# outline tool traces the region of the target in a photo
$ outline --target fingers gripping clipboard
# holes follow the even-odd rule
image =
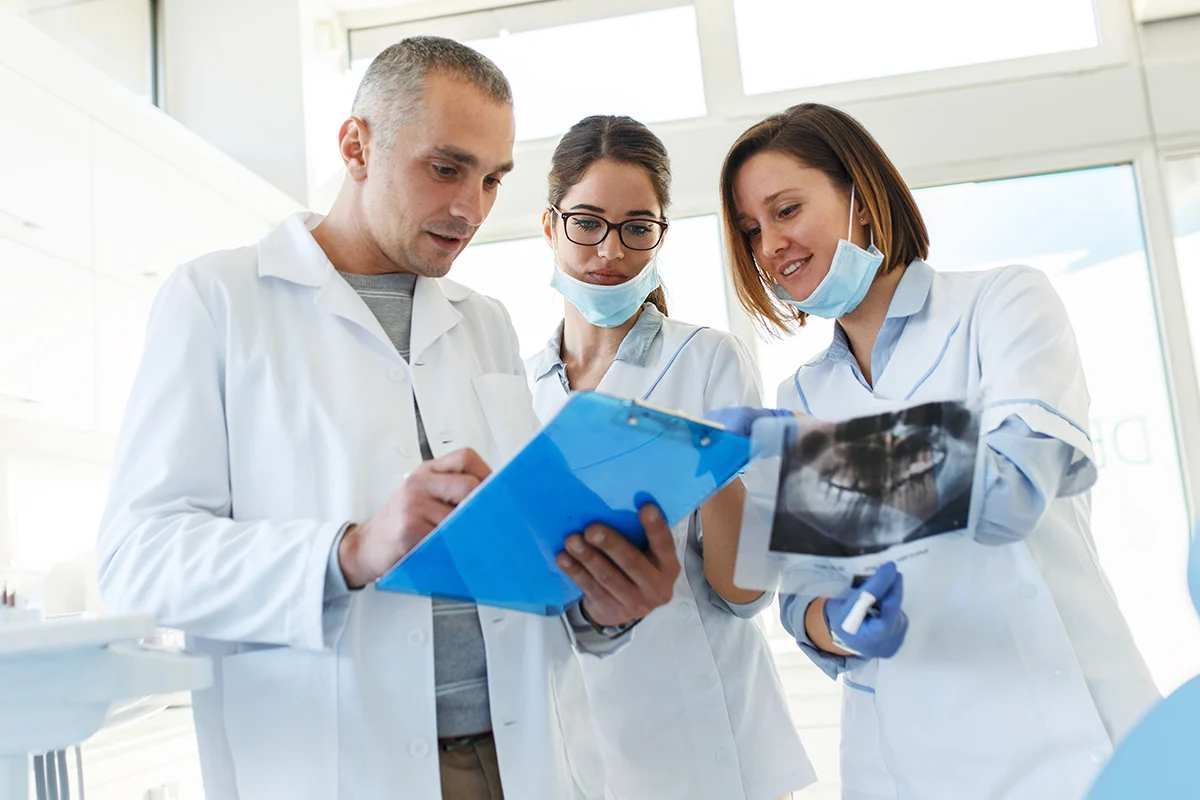
[[[692,417],[596,392],[574,393],[556,416],[502,468],[490,476],[428,536],[375,584],[383,590],[462,600],[543,615],[558,615],[583,597],[577,585],[558,568],[555,560],[567,537],[597,522],[609,525],[643,549],[647,543],[638,518],[638,509],[647,502],[656,503],[673,526],[736,477],[749,461],[750,440]]]

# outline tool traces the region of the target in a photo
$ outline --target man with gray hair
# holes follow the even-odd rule
[[[572,796],[550,688],[551,663],[578,651],[598,659],[620,647],[632,622],[668,600],[680,568],[669,529],[652,505],[641,510],[651,549],[644,554],[615,532],[597,525],[571,540],[557,562],[584,589],[585,601],[563,618],[546,618],[473,605],[376,591],[373,585],[537,429],[514,330],[503,306],[443,277],[491,210],[502,178],[511,168],[514,133],[511,92],[502,72],[482,55],[451,40],[420,36],[389,47],[370,66],[339,139],[347,176],[329,215],[295,214],[254,246],[210,255],[176,269],[155,300],[143,360],[126,413],[98,544],[100,591],[113,612],[147,612],[188,633],[189,649],[214,658],[214,686],[193,698],[206,792],[210,800],[367,798],[560,800]]]

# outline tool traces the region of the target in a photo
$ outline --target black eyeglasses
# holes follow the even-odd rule
[[[660,243],[669,224],[667,220],[643,219],[632,219],[619,223],[612,223],[594,214],[577,212],[563,212],[555,206],[550,208],[562,218],[567,239],[573,243],[583,246],[598,246],[607,236],[612,229],[617,229],[619,238],[622,244],[631,250],[651,250]]]

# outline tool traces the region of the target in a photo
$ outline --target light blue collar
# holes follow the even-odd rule
[[[651,302],[642,305],[642,311],[634,325],[622,340],[614,359],[641,367],[645,367],[649,351],[655,338],[663,326],[664,316]],[[564,323],[560,321],[553,335],[548,341],[546,347],[538,355],[537,360],[533,367],[534,380],[540,380],[555,369],[564,366],[561,358]]]

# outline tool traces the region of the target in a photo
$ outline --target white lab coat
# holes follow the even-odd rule
[[[1063,305],[1043,273],[1023,266],[973,273],[935,273],[919,261],[911,269],[931,271],[932,284],[920,307],[908,319],[890,361],[868,391],[847,366],[820,355],[779,386],[779,405],[830,420],[874,413],[897,404],[983,395],[983,433],[994,430],[1010,415],[1018,415],[1033,431],[1065,441],[1075,449],[1072,476],[1050,505],[1043,522],[1024,542],[990,547],[963,537],[931,538],[928,555],[901,563],[909,627],[904,645],[892,659],[870,661],[844,675],[841,762],[844,797],[853,800],[1072,800],[1081,796],[1119,738],[1156,699],[1157,692],[1100,567],[1089,529],[1089,486],[1095,475],[1094,454],[1086,431],[1089,399],[1074,336]]]
[[[430,600],[366,589],[328,602],[325,598],[330,547],[343,523],[373,515],[421,460],[413,407],[414,390],[434,456],[473,447],[495,468],[537,429],[511,322],[501,304],[443,278],[416,281],[409,364],[401,358],[369,309],[334,269],[308,231],[320,218],[297,214],[253,246],[207,256],[178,269],[162,288],[151,315],[144,355],[124,422],[99,544],[101,590],[112,612],[152,611],[160,624],[188,630],[192,649],[214,657],[215,686],[193,698],[205,786],[211,800],[441,799]],[[478,610],[486,644],[492,719],[505,794],[520,800],[560,800],[571,791],[550,694],[550,652],[571,652],[563,621],[482,607]]]
[[[705,578],[694,515],[674,528],[682,570],[670,603],[654,611],[637,626],[635,639],[617,655],[603,659],[581,654],[576,662],[556,662],[555,692],[578,795],[590,800],[771,800],[815,782],[815,774],[798,738],[767,642],[757,619],[740,619],[723,606]],[[698,416],[715,407],[759,404],[755,366],[741,343],[732,335],[666,319],[647,352],[644,367],[617,359],[596,389],[617,396],[640,399],[654,386],[646,402]],[[551,355],[545,350],[526,361],[537,412],[543,422],[554,415],[569,397],[557,372],[546,372]]]

